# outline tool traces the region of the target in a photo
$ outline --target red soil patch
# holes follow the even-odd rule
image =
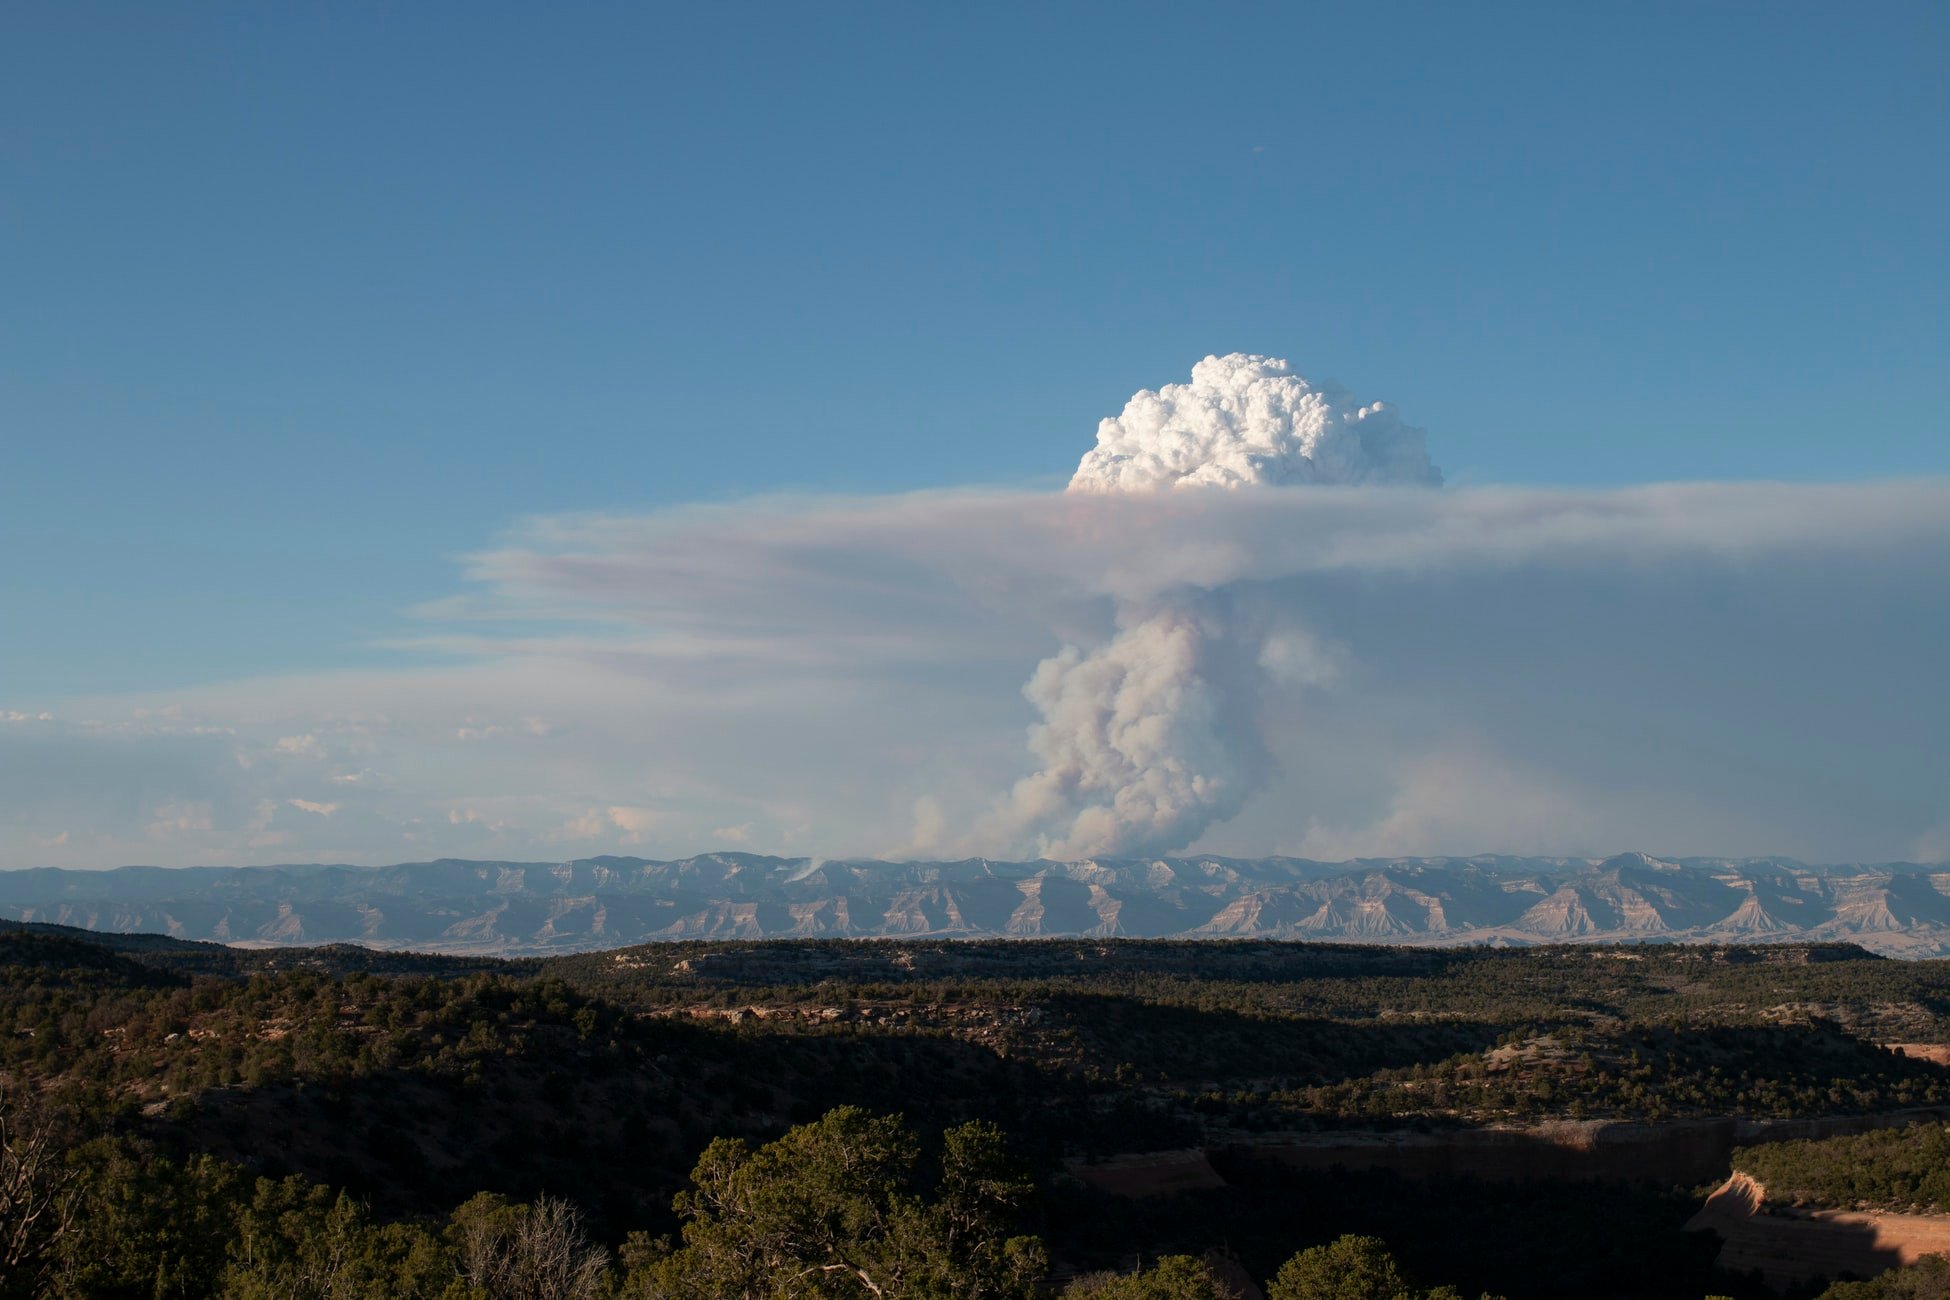
[[[1891,1043],[1885,1046],[1909,1058],[1927,1061],[1941,1066],[1950,1067],[1950,1044]]]

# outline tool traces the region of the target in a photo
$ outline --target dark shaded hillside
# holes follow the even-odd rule
[[[1114,1264],[1135,1250],[1233,1248],[1258,1266],[1341,1232],[1380,1232],[1392,1203],[1434,1216],[1445,1199],[1466,1198],[1470,1212],[1399,1247],[1426,1275],[1463,1278],[1514,1296],[1555,1293],[1513,1263],[1498,1214],[1541,1216],[1572,1241],[1537,1255],[1559,1272],[1635,1296],[1655,1266],[1735,1294],[1674,1232],[1695,1201],[1670,1187],[1493,1189],[1256,1159],[1295,1139],[1475,1133],[1492,1126],[1733,1116],[1752,1122],[1950,1106],[1950,1069],[1882,1044],[1950,1043],[1950,963],[1888,961],[1847,946],[1485,949],[1122,940],[686,942],[517,962],[379,952],[353,947],[254,950],[27,925],[0,928],[0,1075],[69,1115],[76,1137],[105,1141],[143,1169],[233,1169],[350,1191],[384,1222],[430,1223],[484,1189],[517,1200],[570,1197],[605,1241],[676,1228],[671,1202],[714,1137],[765,1141],[845,1104],[907,1116],[925,1145],[966,1120],[993,1121],[1036,1169],[1044,1192],[1036,1228],[1065,1267]],[[1186,1148],[1212,1151],[1226,1189],[1141,1202],[1103,1199],[1067,1172],[1102,1156]]]
[[[1272,1163],[1235,1159],[1220,1163],[1227,1187],[1166,1197],[1138,1200],[1082,1190],[1051,1199],[1049,1236],[1106,1257],[1202,1249],[1204,1243],[1222,1240],[1254,1276],[1270,1276],[1300,1230],[1326,1240],[1347,1232],[1384,1238],[1417,1275],[1448,1277],[1467,1296],[1489,1293],[1517,1300],[1559,1300],[1563,1296],[1624,1297],[1664,1300],[1710,1293],[1768,1295],[1712,1271],[1717,1241],[1680,1232],[1698,1205],[1685,1190],[1618,1183],[1489,1183],[1466,1177],[1410,1179],[1392,1173],[1345,1170],[1297,1173]]]

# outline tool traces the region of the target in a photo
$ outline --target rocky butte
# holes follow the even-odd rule
[[[1785,859],[1662,859],[1634,853],[1603,860],[1506,857],[1367,859],[1333,864],[1283,857],[1244,859],[1208,856],[1009,862],[980,859],[944,862],[792,859],[737,853],[713,853],[671,861],[604,856],[556,863],[444,860],[379,867],[330,865],[0,871],[0,918],[253,945],[353,942],[381,947],[501,955],[593,950],[655,940],[817,937],[1042,937],[1078,935],[1210,939],[1245,937],[1425,945],[1589,943],[1850,941],[1887,956],[1950,956],[1950,867],[1906,864],[1812,866]]]

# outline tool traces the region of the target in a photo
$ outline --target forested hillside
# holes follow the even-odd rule
[[[1796,1206],[1836,1209],[1868,1209],[1907,1212],[1950,1213],[1950,1126],[1926,1124],[1907,1128],[1743,1148],[1734,1153],[1735,1166],[1765,1186],[1770,1201]]]
[[[1557,1163],[1546,1176],[1477,1181],[1464,1166],[1420,1171],[1295,1160],[1307,1143],[1440,1143],[1506,1131],[1545,1147],[1552,1122],[1712,1122],[1777,1137],[1821,1118],[1950,1106],[1950,1069],[1887,1044],[1950,1044],[1950,980],[1941,964],[1885,961],[1848,947],[1436,950],[1246,942],[692,943],[515,963],[335,949],[259,950],[28,927],[0,933],[0,1057],[16,1177],[47,1199],[39,1217],[8,1201],[11,1291],[76,1296],[523,1294],[498,1273],[541,1251],[594,1288],[545,1294],[680,1295],[711,1258],[815,1270],[790,1283],[754,1274],[725,1294],[868,1295],[860,1269],[889,1295],[1024,1294],[1074,1286],[1114,1298],[1137,1261],[1184,1255],[1183,1273],[1270,1281],[1295,1254],[1348,1236],[1376,1238],[1411,1285],[1510,1295],[1760,1295],[1749,1281],[1714,1274],[1714,1243],[1680,1234],[1698,1199],[1683,1177],[1563,1184]],[[1212,1171],[1196,1189],[1134,1198],[1090,1162],[1109,1156],[1190,1148]],[[991,1279],[975,1291],[953,1291],[949,1276]]]

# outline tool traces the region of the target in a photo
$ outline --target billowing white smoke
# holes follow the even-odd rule
[[[1042,662],[1023,691],[1045,719],[1031,729],[1030,745],[1044,767],[1015,784],[1003,812],[1005,828],[1014,842],[1033,835],[1039,854],[1054,857],[1140,853],[1187,844],[1212,821],[1231,816],[1263,781],[1268,763],[1250,719],[1234,716],[1241,696],[1232,685],[1255,666],[1226,662],[1238,653],[1221,614],[1207,604],[1190,598],[1147,613],[1126,612],[1116,637],[1088,654],[1072,646]]]
[[[1192,590],[1142,608],[1119,608],[1117,635],[1092,651],[1070,646],[1040,664],[1024,691],[1044,719],[1031,729],[1030,744],[1043,767],[1017,783],[1002,808],[1003,831],[1017,845],[1030,838],[1044,856],[1137,855],[1183,849],[1213,824],[1233,816],[1271,773],[1256,714],[1269,676],[1308,681],[1310,673],[1282,665],[1291,646],[1308,643],[1303,633],[1282,635],[1277,646],[1231,613],[1221,594]],[[1069,486],[1069,492],[1139,492],[1170,488],[1266,489],[1285,485],[1440,484],[1421,430],[1406,426],[1386,404],[1358,405],[1339,389],[1311,384],[1274,357],[1234,354],[1207,357],[1193,368],[1192,381],[1134,395],[1119,418],[1101,421],[1097,446],[1084,456]]]
[[[1084,456],[1068,488],[1072,491],[1133,491],[1202,486],[1233,488],[1261,485],[1441,484],[1441,474],[1427,456],[1424,431],[1405,425],[1386,403],[1359,404],[1337,386],[1313,384],[1292,372],[1285,360],[1236,353],[1206,358],[1193,367],[1191,382],[1142,391],[1131,398],[1120,416],[1100,422],[1097,446]]]

